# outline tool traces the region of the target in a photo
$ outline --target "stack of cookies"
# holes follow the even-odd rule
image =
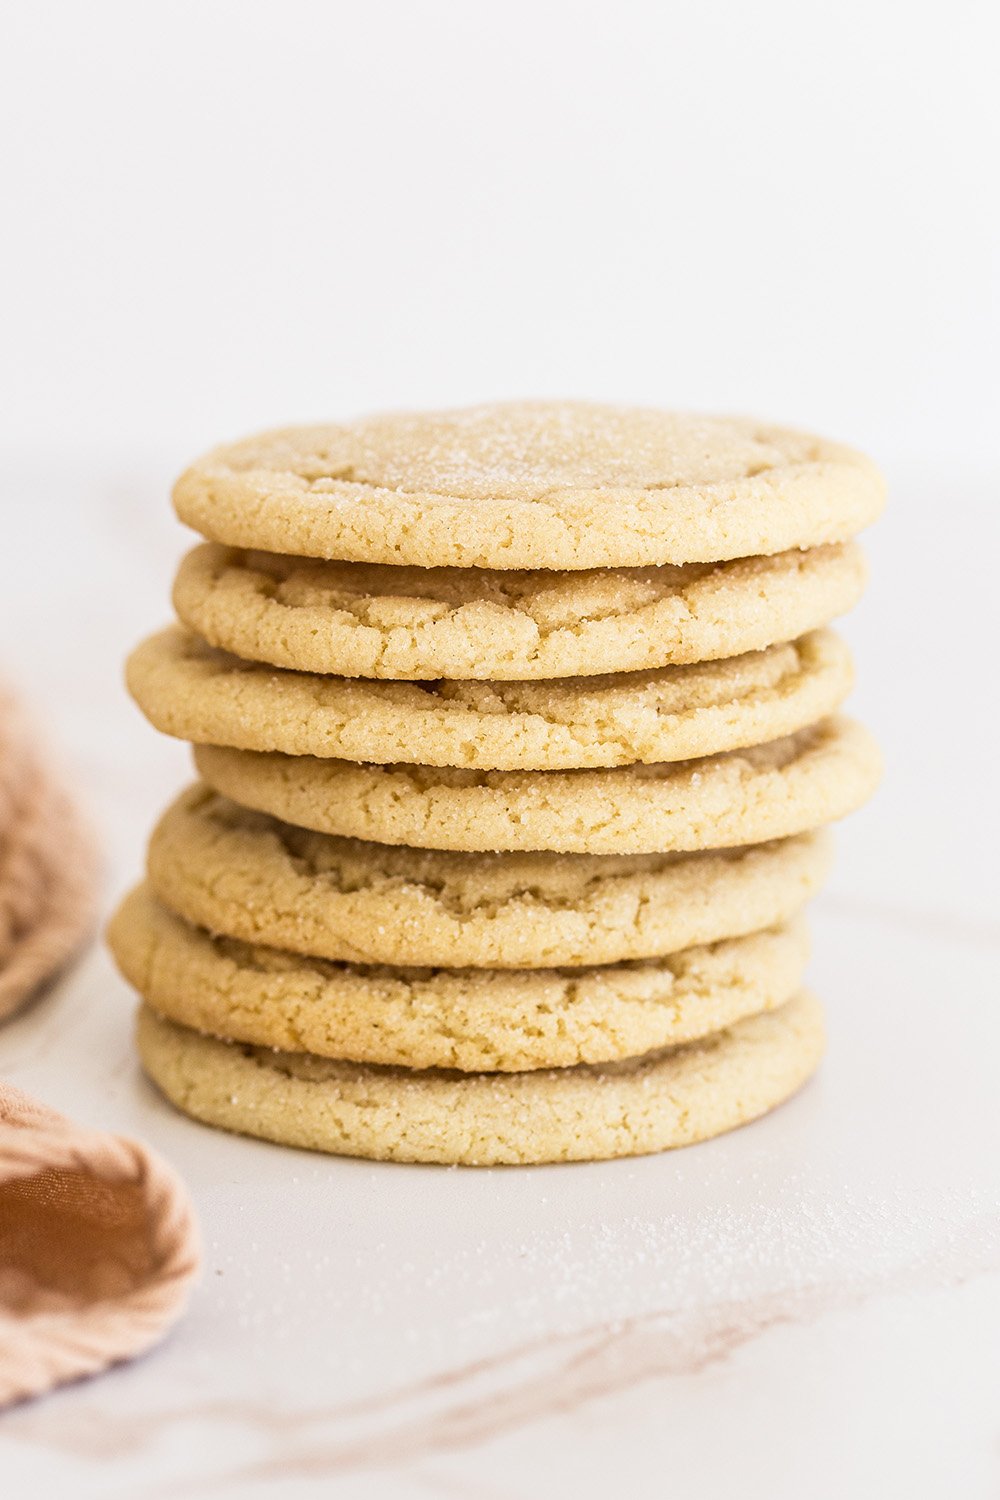
[[[150,840],[147,882],[125,900],[111,927],[119,968],[144,996],[138,1043],[147,1072],[179,1109],[216,1126],[313,1149],[394,1160],[486,1164],[605,1158],[681,1146],[742,1124],[787,1099],[815,1069],[823,1046],[820,1006],[801,986],[808,945],[801,911],[827,871],[826,825],[863,802],[878,779],[878,754],[864,729],[837,713],[853,677],[846,646],[826,625],[859,598],[865,569],[853,536],[880,511],[884,486],[868,460],[841,445],[748,421],[541,401],[279,431],[212,452],[181,477],[174,494],[179,516],[209,539],[182,561],[173,596],[180,623],[142,644],[129,661],[129,688],[154,726],[194,743],[199,778],[166,813]]]

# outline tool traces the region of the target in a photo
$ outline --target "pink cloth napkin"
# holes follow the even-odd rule
[[[95,914],[96,864],[94,840],[61,783],[36,752],[30,723],[14,700],[0,694],[0,1020],[18,1010],[68,961],[92,928]]]
[[[62,1383],[92,1373],[146,1350],[179,1315],[198,1262],[196,1227],[187,1192],[173,1171],[141,1143],[79,1127],[0,1081],[0,1407],[42,1393]],[[67,963],[92,928],[95,911],[96,867],[93,839],[59,781],[39,755],[35,732],[16,699],[0,690],[0,1021],[18,1011]]]
[[[198,1260],[197,1231],[185,1188],[170,1167],[137,1141],[79,1128],[7,1084],[0,1083],[0,1408],[143,1352],[163,1334],[181,1312]]]

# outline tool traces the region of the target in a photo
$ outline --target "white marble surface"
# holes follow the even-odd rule
[[[526,1170],[458,1171],[329,1160],[213,1133],[173,1113],[140,1078],[130,1044],[131,997],[99,946],[34,1011],[0,1033],[0,1073],[86,1122],[141,1134],[187,1177],[204,1227],[205,1271],[188,1315],[165,1344],[141,1362],[0,1418],[3,1493],[127,1500],[208,1495],[492,1500],[670,1494],[769,1500],[855,1496],[994,1497],[1000,1488],[1000,1170],[996,1071],[1000,1043],[995,686],[985,647],[995,630],[996,482],[890,469],[894,507],[870,538],[873,588],[846,628],[860,659],[855,705],[887,749],[887,781],[875,802],[840,831],[837,873],[816,909],[811,980],[828,1004],[831,1051],[818,1079],[775,1116],[729,1137],[672,1155],[618,1163]],[[168,580],[184,538],[168,519],[164,493],[177,457],[76,455],[72,463],[31,456],[5,465],[1,491],[16,517],[0,599],[3,666],[29,689],[60,740],[99,821],[108,851],[107,905],[135,874],[154,814],[186,774],[186,752],[146,728],[120,688],[120,661],[128,644],[165,615]]]

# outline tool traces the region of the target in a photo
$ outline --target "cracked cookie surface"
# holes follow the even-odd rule
[[[520,970],[403,968],[335,963],[206,933],[167,911],[144,886],[123,901],[109,927],[109,943],[122,974],[161,1015],[214,1037],[345,1060],[415,1068],[452,1068],[464,1071],[518,1071],[616,1060],[679,1044],[726,1028],[744,1017],[781,1006],[798,989],[809,950],[804,920],[650,961],[598,967]]]
[[[867,575],[861,548],[851,542],[774,555],[676,567],[565,572],[412,567],[321,561],[203,544],[183,558],[172,593],[180,620],[211,644],[249,660],[302,671],[397,680],[437,679],[528,680],[631,671],[735,656],[796,638],[846,612],[859,598]]]
[[[358,964],[514,968],[604,964],[656,956],[785,923],[818,890],[830,863],[830,836],[819,832],[764,845],[690,854],[596,855],[533,853],[469,853],[396,847],[313,832],[239,806],[200,784],[188,788],[165,813],[151,836],[147,864],[149,882],[162,903],[197,926],[249,942]]]
[[[282,429],[215,449],[186,470],[173,489],[179,518],[215,542],[311,557],[377,563],[517,569],[650,566],[748,557],[846,540],[876,517],[884,500],[884,483],[871,461],[841,444],[747,419],[710,417],[585,403],[538,401],[483,406],[454,411],[380,415],[345,424]]]
[[[207,746],[195,746],[195,762],[202,780],[232,800],[305,828],[384,843],[455,850],[544,850],[598,854],[686,851],[761,843],[816,829],[858,807],[877,785],[882,761],[872,736],[853,720],[836,717],[772,743],[693,761],[598,770],[530,772],[491,772],[406,765],[375,766]]]
[[[489,1165],[606,1159],[660,1151],[709,1138],[762,1115],[794,1094],[816,1069],[824,1047],[822,1011],[816,999],[803,992],[775,1011],[752,1016],[711,1037],[625,1062],[506,1074],[384,1068],[219,1041],[160,1017],[145,1004],[139,1013],[138,1046],[147,1074],[180,1110],[207,1124],[273,1141],[330,1153],[396,1161]]]
[[[816,631],[797,641],[721,661],[663,668],[643,673],[524,683],[439,682],[435,683],[377,682],[292,672],[245,661],[215,649],[179,627],[171,627],[141,644],[128,659],[128,689],[153,724],[162,731],[190,741],[256,751],[389,764],[402,761],[486,770],[553,770],[627,765],[696,758],[775,739],[818,721],[838,707],[851,687],[852,665],[846,646],[831,630]]]

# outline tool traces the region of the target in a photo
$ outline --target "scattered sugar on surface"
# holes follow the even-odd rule
[[[380,1362],[403,1378],[408,1370],[452,1367],[500,1349],[646,1320],[678,1337],[687,1330],[703,1342],[715,1319],[749,1325],[816,1316],[888,1292],[951,1284],[1000,1262],[995,1205],[968,1191],[873,1191],[800,1173],[776,1177],[765,1159],[741,1175],[738,1192],[710,1171],[697,1184],[663,1160],[658,1181],[645,1163],[521,1172],[403,1169],[421,1180],[421,1190],[405,1192],[414,1211],[402,1214],[386,1168],[359,1180],[349,1223],[338,1225],[337,1197],[318,1219],[309,1175],[289,1180],[287,1222],[296,1231],[277,1265],[252,1239],[233,1257],[211,1246],[208,1261],[227,1274],[208,1283],[245,1331],[278,1343],[315,1344],[309,1357],[344,1379],[368,1380]],[[552,1187],[556,1170],[573,1191]]]

